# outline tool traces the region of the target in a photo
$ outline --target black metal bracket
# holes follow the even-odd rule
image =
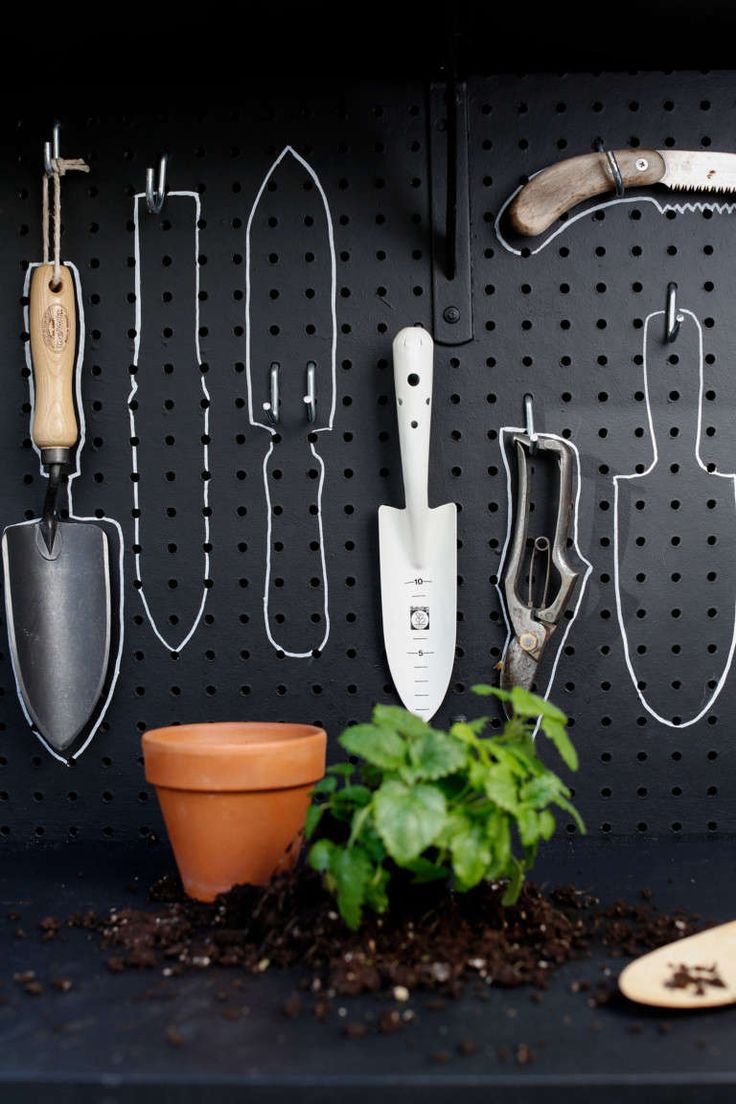
[[[432,269],[433,333],[435,342],[446,345],[461,345],[473,339],[472,280],[470,248],[470,207],[467,92],[465,82],[458,81],[454,59],[448,67],[448,81],[430,85],[428,106],[432,241]]]

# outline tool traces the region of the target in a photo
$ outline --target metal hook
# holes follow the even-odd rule
[[[667,284],[667,294],[665,318],[665,340],[668,344],[674,342],[678,335],[681,325],[684,320],[684,316],[677,309],[677,304],[676,297],[678,285],[674,281]]]
[[[149,167],[146,172],[146,202],[149,213],[158,214],[162,209],[166,195],[166,181],[168,156],[164,153],[160,159],[158,171],[158,180],[157,185],[154,189],[154,169]]]
[[[274,425],[278,424],[280,407],[279,382],[279,366],[278,362],[272,362],[270,369],[270,401],[262,403],[262,407],[267,416],[269,421]]]
[[[537,435],[534,425],[533,396],[531,393],[526,393],[524,397],[525,420],[526,430],[530,443],[530,449],[533,454],[536,451],[537,443]]]
[[[605,144],[601,138],[597,138],[594,143],[594,149],[605,154],[613,181],[615,185],[616,196],[619,198],[623,197],[625,193],[625,187],[621,170],[614,152],[606,148]]]
[[[316,368],[316,363],[310,360],[307,364],[307,392],[303,400],[306,406],[308,419],[309,423],[314,423],[316,419],[316,384],[315,380]]]
[[[44,169],[47,176],[53,175],[54,171],[54,163],[60,159],[60,123],[56,122],[53,127],[52,136],[52,142],[44,142]]]

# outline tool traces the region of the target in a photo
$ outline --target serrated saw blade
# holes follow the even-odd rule
[[[730,192],[736,191],[736,154],[704,151],[659,150],[667,171],[660,182],[674,190]]]

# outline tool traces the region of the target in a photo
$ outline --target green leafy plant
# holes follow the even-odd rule
[[[348,727],[338,739],[342,747],[360,762],[334,764],[314,790],[306,825],[306,838],[312,842],[307,859],[336,898],[341,917],[353,930],[360,925],[365,907],[382,914],[388,908],[390,880],[402,870],[415,884],[447,879],[457,891],[467,891],[484,880],[506,880],[504,904],[517,900],[527,871],[533,866],[540,842],[551,839],[557,825],[551,806],[564,810],[584,833],[584,824],[570,800],[571,790],[539,759],[532,736],[537,723],[569,769],[577,771],[578,757],[566,731],[567,718],[558,708],[517,686],[509,692],[483,685],[472,688],[479,696],[493,696],[509,704],[511,715],[498,734],[484,735],[490,718],[455,723],[448,732],[435,729],[403,708],[376,704],[370,723]]]

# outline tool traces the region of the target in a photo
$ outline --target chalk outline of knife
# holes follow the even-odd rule
[[[272,506],[267,472],[268,462],[274,450],[274,438],[278,431],[272,424],[256,420],[253,411],[253,388],[251,368],[251,231],[254,217],[270,178],[287,155],[291,155],[302,166],[313,181],[323,204],[327,225],[331,270],[331,284],[330,303],[332,338],[331,345],[332,402],[327,423],[319,428],[310,427],[310,433],[332,432],[336,407],[336,366],[337,332],[336,291],[337,268],[333,221],[327,197],[317,174],[310,164],[290,145],[286,145],[270,167],[261,184],[252,206],[246,226],[245,301],[246,345],[246,370],[249,420],[252,426],[268,430],[270,435],[269,446],[263,461],[262,471],[267,510],[266,567],[263,596],[263,611],[265,630],[269,641],[276,650],[291,658],[313,658],[314,649],[304,652],[292,652],[279,645],[271,632],[269,612],[269,592],[271,575],[272,527]],[[309,441],[310,449],[320,471],[317,493],[317,517],[323,582],[325,631],[317,650],[322,652],[330,635],[329,590],[325,550],[322,509],[322,497],[325,475],[325,464],[315,447],[315,442]]]
[[[190,190],[167,191],[167,198],[186,197],[194,199],[195,209],[194,259],[195,264],[194,317],[195,354],[200,374],[201,389],[206,402],[203,412],[203,471],[209,471],[209,450],[211,397],[206,385],[205,375],[201,370],[202,362],[199,333],[200,327],[200,289],[199,226],[201,215],[201,201],[198,193]],[[134,278],[135,300],[135,330],[133,364],[137,369],[139,359],[142,331],[142,294],[140,228],[140,203],[146,199],[146,192],[140,192],[133,196],[135,273]],[[134,560],[137,580],[142,584],[138,590],[145,612],[156,638],[171,652],[181,652],[196,632],[204,612],[209,589],[204,584],[200,604],[189,630],[178,644],[170,644],[159,629],[149,606],[144,590],[141,557],[141,551],[134,551]],[[209,480],[203,479],[204,579],[208,579],[210,574],[210,555]],[[141,546],[140,537],[142,517],[139,502],[139,482],[133,480],[134,522],[134,544],[138,550]],[[127,400],[131,440],[137,439],[135,413],[131,404],[139,388],[136,372],[131,377],[131,388]],[[132,473],[138,475],[138,447],[134,442],[131,447]]]

